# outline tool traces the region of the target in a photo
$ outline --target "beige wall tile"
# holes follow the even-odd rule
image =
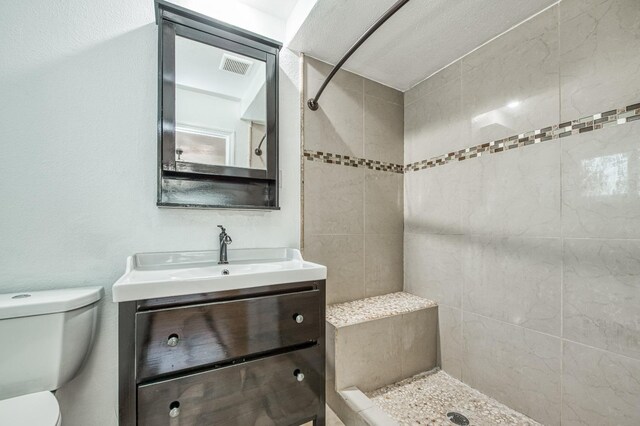
[[[557,5],[517,27],[462,59],[462,93],[465,115],[471,125],[472,145],[486,142],[551,125],[559,121],[559,99],[558,34]]]
[[[446,372],[450,375],[460,380],[462,379],[462,366],[463,350],[462,327],[462,312],[461,310],[442,305],[438,305],[438,332],[437,336],[438,342],[438,365]]]
[[[462,308],[462,291],[466,269],[463,263],[466,259],[465,253],[468,249],[463,236],[449,235],[438,235],[405,233],[404,240],[404,259],[405,291],[451,307]]]
[[[466,161],[461,163],[451,163],[443,166],[412,172],[405,174],[404,190],[405,194],[404,199],[405,204],[404,211],[405,218],[404,223],[405,232],[437,234],[462,234],[463,207],[474,202],[473,209],[478,202],[479,190],[473,190],[481,184],[482,171],[480,161]]]
[[[403,290],[403,234],[365,234],[365,291],[366,297],[369,297],[386,294]]]
[[[363,120],[364,108],[364,97],[363,78],[354,74],[341,70],[326,88],[319,102],[320,106],[317,111],[312,111],[307,108],[304,114],[304,139],[305,149],[362,157],[364,153],[364,124]],[[305,58],[305,100],[315,95],[330,68],[328,65],[312,58]]]
[[[365,96],[364,101],[364,157],[368,159],[399,164],[403,164],[404,160],[404,132],[403,128],[404,118],[404,109],[402,105],[392,103],[377,97],[369,96]]]
[[[403,105],[404,94],[400,91],[388,86],[379,83],[365,78],[364,81],[364,90],[366,96],[371,96],[393,103],[397,105]]]
[[[564,312],[564,332],[563,336],[567,339],[604,349],[640,360],[640,240],[618,240],[566,239],[564,246]]]
[[[562,196],[563,202],[562,219],[564,235],[570,237],[627,238],[640,238],[640,189],[637,184],[640,180],[640,145],[637,138],[640,133],[640,121],[635,122],[570,137],[562,141]]]
[[[413,103],[417,100],[425,96],[433,91],[454,81],[460,81],[461,71],[461,65],[460,61],[457,61],[417,84],[404,93],[404,101],[405,107]]]
[[[463,304],[465,311],[471,312],[535,330],[559,336],[561,335],[561,312],[562,244],[560,238],[536,238],[477,236],[467,240],[471,246],[466,253],[467,259],[462,263],[470,269],[465,273],[466,278],[464,285]]]
[[[402,378],[408,378],[418,373],[428,371],[436,367],[437,363],[437,344],[438,310],[436,306],[432,308],[423,309],[402,315],[403,330],[402,331],[402,352],[401,356],[402,364]]]
[[[405,106],[405,163],[410,163],[427,159],[445,154],[471,145],[470,130],[470,122],[463,113],[461,84],[460,75],[453,74],[442,86],[433,88],[422,96],[416,98],[414,102]]]
[[[304,118],[305,133],[304,142],[305,149],[359,157],[363,156],[364,152],[363,141],[364,136],[363,113],[363,102],[362,93],[356,91],[337,88],[330,86],[325,92],[320,101],[320,108],[316,111],[305,111]]]
[[[546,425],[560,425],[560,404],[561,388],[560,384],[561,364],[561,342],[558,338],[469,313],[465,311],[463,315],[464,345],[462,376],[464,382],[516,410]]]
[[[475,234],[512,235],[535,237],[561,237],[561,178],[560,143],[549,142],[512,150],[465,161],[463,167],[468,171],[472,167],[481,167],[480,187],[476,193],[467,192],[462,195],[465,200],[462,212],[462,221],[466,233]]]
[[[560,57],[561,83],[561,121],[569,120],[639,102],[640,98],[640,56],[633,53],[640,51],[640,3],[636,0],[573,0],[560,2],[560,15],[563,21],[560,27],[561,53]]]
[[[637,144],[640,121],[434,168],[405,174],[404,290],[438,301],[438,354],[441,367],[470,385],[545,424],[584,424],[603,425],[636,424],[640,418],[638,380],[640,301],[637,291],[640,231],[640,149]],[[405,93],[405,160],[418,161],[456,149],[532,130],[640,101],[640,57],[631,53],[640,50],[640,2],[633,0],[566,0],[503,35]]]
[[[404,204],[403,175],[395,173],[372,170],[365,170],[365,233],[390,234],[402,234],[404,226],[403,209]]]
[[[565,340],[563,354],[563,395],[562,426],[594,425],[603,426],[626,425],[638,425],[640,417],[640,361],[570,342]]]
[[[581,14],[587,12],[591,9],[595,7],[608,2],[610,0],[562,0],[559,10],[559,18],[560,22],[563,22],[572,19]]]
[[[370,391],[395,382],[401,378],[402,372],[401,362],[402,340],[402,316],[394,316],[337,329],[336,342],[336,359],[341,360],[336,367],[336,385],[339,390],[352,386],[356,386],[364,392]]]
[[[304,168],[304,213],[305,255],[307,259],[328,265],[328,303],[334,303],[401,290],[403,277],[402,268],[403,196],[403,176],[399,174],[305,160]],[[305,111],[305,149],[361,157],[369,159],[403,164],[403,93],[342,70],[336,75],[321,98],[319,111]],[[305,97],[313,95],[333,67],[312,58],[305,58]],[[368,249],[364,248],[364,232],[370,233]],[[392,234],[388,239],[373,234]],[[365,252],[367,252],[368,265],[365,273]]]
[[[304,224],[305,234],[362,234],[364,229],[364,169],[317,162],[305,160],[304,171]]]
[[[327,266],[327,285],[326,296],[327,304],[337,303],[359,299],[365,297],[364,272],[364,235],[320,235],[306,234],[305,238],[304,259]]]
[[[309,56],[305,56],[305,89],[308,93],[309,97],[314,96],[334,66]],[[349,72],[344,69],[340,69],[332,79],[330,85],[335,85],[353,90],[364,90],[364,84],[365,78],[356,74]],[[321,99],[325,98],[323,94]]]

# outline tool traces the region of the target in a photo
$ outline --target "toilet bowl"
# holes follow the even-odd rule
[[[45,391],[11,398],[0,401],[0,424],[4,424],[14,426],[61,426],[61,416],[58,401],[51,392]]]
[[[3,349],[0,353],[0,424],[15,426],[60,426],[62,422],[59,404],[52,392],[73,379],[86,361],[94,340],[98,314],[98,302],[104,293],[102,287],[79,288],[6,294],[0,294],[0,339],[3,343]]]

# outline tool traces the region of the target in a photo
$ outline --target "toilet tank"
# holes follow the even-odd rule
[[[5,294],[0,295],[0,340],[2,347],[0,354],[0,400],[12,397],[31,393],[58,389],[73,378],[81,368],[89,353],[94,339],[98,316],[98,302],[103,294],[103,287],[78,288]]]

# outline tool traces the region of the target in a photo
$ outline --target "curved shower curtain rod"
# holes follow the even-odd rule
[[[362,35],[333,68],[317,92],[315,97],[311,98],[307,101],[307,105],[312,111],[316,111],[319,107],[318,102],[321,95],[328,84],[337,72],[348,59],[374,32],[410,0],[398,0],[391,8],[386,11],[384,15],[380,18]]]

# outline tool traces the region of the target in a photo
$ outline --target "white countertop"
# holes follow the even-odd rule
[[[113,285],[113,302],[120,302],[230,290],[264,286],[283,283],[299,282],[326,279],[326,267],[303,260],[299,250],[287,248],[274,248],[270,249],[229,249],[228,254],[229,264],[218,265],[218,251],[170,252],[162,253],[142,253],[127,257],[126,273]],[[228,270],[228,276],[222,273]]]

